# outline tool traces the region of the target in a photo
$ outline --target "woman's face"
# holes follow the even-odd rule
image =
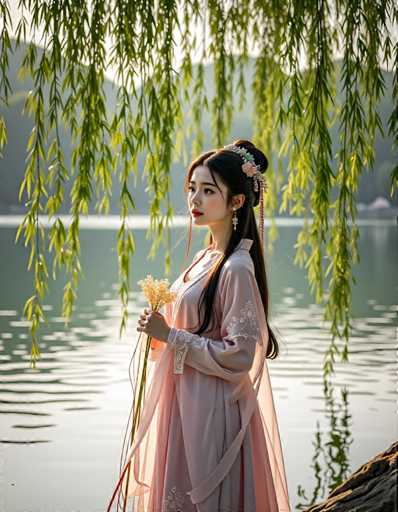
[[[195,225],[204,225],[208,226],[229,220],[232,216],[232,207],[226,207],[227,187],[215,176],[216,182],[219,188],[216,185],[209,170],[206,166],[199,166],[194,169],[190,181],[188,195],[188,206]],[[198,216],[193,215],[193,209],[203,213]]]

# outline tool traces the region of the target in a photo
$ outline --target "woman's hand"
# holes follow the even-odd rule
[[[165,320],[163,315],[159,312],[155,311],[145,308],[143,313],[140,316],[138,323],[137,331],[143,332],[152,337],[160,341],[166,342],[169,334],[170,328]]]

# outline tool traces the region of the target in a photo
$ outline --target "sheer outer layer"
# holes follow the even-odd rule
[[[265,357],[268,340],[268,332],[262,303],[249,250],[253,240],[243,239],[222,268],[214,304],[214,323],[203,335],[192,334],[199,324],[198,301],[207,274],[214,262],[214,253],[209,256],[207,250],[198,251],[194,259],[196,273],[186,284],[181,274],[170,289],[179,292],[175,302],[164,307],[162,312],[171,328],[167,343],[154,340],[150,358],[146,397],[134,443],[126,454],[124,465],[131,461],[132,469],[129,476],[127,496],[135,496],[135,510],[154,511],[174,510],[177,505],[184,511],[214,512],[214,503],[224,503],[219,491],[235,471],[239,454],[248,449],[251,459],[250,480],[247,467],[243,495],[247,496],[242,510],[249,512],[290,512],[288,492],[280,437],[267,364]],[[188,473],[190,489],[182,489],[185,477],[167,474],[166,462],[176,458],[182,446],[184,453],[184,464],[180,464],[182,472]],[[125,475],[122,484],[123,496],[126,492],[127,479]],[[175,484],[170,490],[165,483],[175,480]],[[177,417],[179,425],[177,429],[171,428]],[[239,412],[238,423],[234,419],[235,410]],[[254,491],[250,493],[249,484],[253,485]],[[182,433],[179,441],[175,432]]]

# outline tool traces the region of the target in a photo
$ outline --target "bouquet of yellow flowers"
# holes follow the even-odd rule
[[[133,355],[130,362],[129,371],[129,377],[134,392],[132,405],[124,439],[122,453],[124,452],[126,437],[131,418],[132,422],[128,448],[132,446],[139,422],[143,403],[145,398],[148,361],[150,350],[158,350],[163,342],[148,336],[143,344],[141,338],[142,332],[140,332]],[[176,293],[169,290],[169,283],[168,279],[158,280],[154,279],[150,274],[144,280],[137,281],[153,312],[159,311],[164,305],[174,301],[176,297]],[[109,512],[117,492],[119,491],[118,502],[120,498],[120,491],[124,488],[123,512],[125,512],[127,503],[127,491],[129,483],[131,461],[128,461],[121,473],[120,477],[112,496],[107,512]],[[138,350],[138,369],[134,384],[130,376],[130,371],[131,365],[135,362],[137,350]],[[126,473],[126,483],[123,482]],[[141,355],[144,354],[143,361]]]
[[[167,279],[159,280],[154,279],[150,274],[145,279],[138,282],[145,296],[148,301],[152,311],[159,311],[162,306],[174,301],[176,297],[176,293],[169,290],[169,282]],[[161,346],[161,342],[148,336],[147,341],[151,350],[156,350]]]

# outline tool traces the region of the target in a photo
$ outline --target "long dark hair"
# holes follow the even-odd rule
[[[241,168],[243,160],[239,154],[227,149],[215,149],[199,155],[189,166],[184,183],[184,192],[188,193],[189,185],[194,169],[202,165],[208,168],[217,188],[219,188],[214,177],[214,172],[227,187],[227,205],[231,204],[232,196],[239,194],[245,194],[245,200],[242,206],[235,212],[238,218],[237,230],[233,230],[226,249],[209,274],[202,292],[199,305],[199,318],[203,304],[205,311],[203,321],[195,333],[200,335],[207,329],[212,318],[213,304],[221,269],[242,238],[248,238],[254,240],[249,252],[254,263],[255,275],[263,305],[268,329],[269,339],[266,357],[274,360],[279,355],[279,347],[275,336],[268,323],[269,297],[264,258],[253,208],[259,204],[259,192],[253,192],[253,179],[245,175]],[[234,145],[245,148],[253,155],[256,165],[260,165],[260,172],[264,173],[268,167],[268,161],[264,153],[248,140],[239,139],[233,142]],[[189,232],[186,254],[189,254],[192,232],[192,219],[190,215]],[[211,232],[209,232],[209,244],[213,243]]]

